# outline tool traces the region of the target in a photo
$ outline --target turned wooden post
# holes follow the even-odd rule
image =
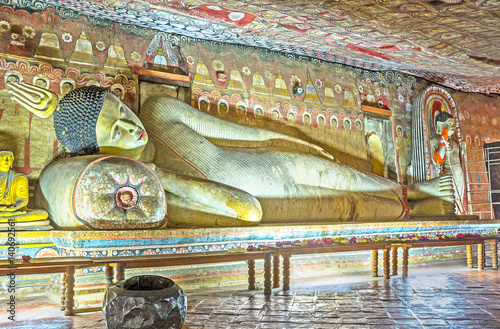
[[[492,254],[492,268],[497,269],[498,267],[498,258],[497,239],[493,239],[491,240]]]
[[[392,275],[398,275],[398,247],[392,247]]]
[[[372,250],[372,277],[378,277],[378,250]]]
[[[408,270],[409,252],[409,247],[404,246],[403,249],[403,254],[402,273],[402,277],[404,278],[408,277]]]
[[[113,284],[114,283],[113,278],[114,280],[114,271],[113,267],[108,264],[110,263],[106,263],[105,266],[105,273],[106,285],[108,286]]]
[[[75,271],[75,267],[73,266],[68,266],[66,272],[66,282],[65,303],[65,311],[64,313],[66,316],[70,316],[74,315],[74,290],[75,276],[74,278]]]
[[[384,275],[384,279],[389,279],[390,277],[390,259],[389,261],[390,253],[390,249],[388,248],[384,248],[383,251],[383,257]]]
[[[280,284],[280,256],[278,253],[277,255],[273,255],[273,288],[279,288]]]
[[[248,289],[251,290],[256,290],[257,288],[255,284],[255,260],[248,260]]]
[[[290,290],[290,254],[284,254],[282,255],[283,259],[283,290],[285,291]]]
[[[484,260],[483,255],[484,249],[483,244],[477,244],[477,248],[478,248],[477,252],[478,262],[478,269],[479,271],[483,270],[484,264]]]
[[[269,294],[272,292],[271,287],[271,277],[272,255],[273,254],[269,253],[265,255],[264,266],[264,294]]]
[[[65,311],[65,302],[66,296],[65,298],[66,286],[67,274],[65,273],[64,272],[62,276],[61,289],[60,308],[61,311]]]
[[[472,247],[471,245],[467,245],[466,247],[467,261],[467,267],[469,268],[473,268],[472,251]]]
[[[116,278],[117,282],[121,281],[125,279],[125,263],[121,262],[118,262],[116,266],[117,268],[116,274]]]

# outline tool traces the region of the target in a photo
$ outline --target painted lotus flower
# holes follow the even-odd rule
[[[398,96],[398,100],[400,103],[404,103],[405,99],[403,95],[399,94]]]
[[[22,35],[26,38],[33,38],[36,34],[35,29],[33,27],[29,26],[24,26],[22,30]]]
[[[315,88],[322,89],[323,87],[323,83],[320,79],[316,79],[314,83],[314,85],[317,87]]]
[[[193,57],[189,55],[189,56],[186,57],[187,63],[190,65],[194,65],[195,62]]]
[[[137,62],[141,61],[142,57],[142,55],[136,51],[133,51],[131,54],[131,56],[132,60],[133,60]]]
[[[66,43],[69,43],[73,41],[73,37],[71,33],[66,32],[62,34],[62,41]]]
[[[242,73],[248,76],[248,75],[252,74],[251,73],[250,69],[246,66],[245,65],[242,69]]]
[[[105,43],[102,41],[97,41],[95,47],[96,45],[96,49],[100,51],[104,51],[106,48]]]
[[[337,93],[341,93],[342,89],[340,85],[336,84],[334,87],[335,92]]]
[[[11,28],[11,24],[8,21],[2,20],[0,22],[0,33],[5,33],[10,32]]]

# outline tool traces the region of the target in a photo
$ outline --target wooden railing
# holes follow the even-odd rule
[[[8,260],[0,260],[0,276],[40,274],[53,273],[64,273],[61,291],[61,310],[65,312],[65,315],[100,310],[101,308],[74,309],[74,295],[75,269],[97,266],[105,266],[106,285],[114,283],[114,268],[116,268],[116,281],[125,280],[125,269],[174,266],[242,261],[248,261],[248,278],[249,290],[255,290],[255,260],[264,258],[264,293],[271,294],[271,251],[254,251],[241,253],[221,252],[154,255],[114,257],[99,257],[93,258],[79,257],[36,258],[26,262],[17,259],[12,265]]]
[[[495,237],[476,237],[472,238],[435,240],[401,241],[389,242],[391,241],[344,244],[327,244],[308,246],[291,246],[269,247],[273,254],[273,288],[278,288],[280,285],[279,281],[280,265],[279,257],[283,257],[283,290],[290,290],[290,256],[295,255],[357,251],[365,251],[372,250],[372,277],[378,277],[378,251],[383,249],[383,267],[384,279],[390,279],[390,255],[391,249],[393,254],[392,261],[392,275],[397,275],[398,269],[398,263],[397,252],[398,248],[402,248],[403,252],[402,267],[402,277],[408,277],[408,261],[410,248],[427,247],[434,247],[457,246],[463,245],[467,246],[467,267],[472,269],[472,245],[477,245],[478,250],[477,255],[478,259],[477,263],[478,270],[482,270],[485,265],[485,253],[484,244],[488,242],[492,244],[492,268],[498,268],[498,258],[497,243],[499,238]]]
[[[264,259],[264,294],[270,294],[273,288],[280,288],[280,255],[283,259],[283,290],[290,290],[290,257],[297,255],[372,250],[372,276],[378,276],[378,251],[383,250],[383,269],[385,279],[390,278],[390,253],[392,249],[392,275],[397,275],[398,268],[397,249],[403,248],[402,277],[408,276],[408,257],[410,248],[425,247],[437,247],[467,245],[467,266],[472,269],[472,245],[477,245],[478,251],[478,270],[483,270],[485,262],[484,250],[484,243],[492,243],[492,268],[498,268],[497,237],[478,237],[472,238],[440,240],[398,241],[393,243],[389,241],[345,244],[327,244],[308,246],[291,246],[269,247],[269,250],[237,253],[227,252],[218,252],[154,255],[111,257],[99,257],[93,258],[79,257],[36,258],[26,262],[17,259],[13,264],[8,260],[0,260],[0,276],[40,274],[53,273],[64,273],[61,291],[61,308],[65,315],[73,315],[77,313],[100,310],[101,308],[74,309],[74,293],[75,273],[76,269],[98,266],[105,266],[106,285],[125,279],[125,269],[161,267],[241,261],[248,261],[248,290],[255,290],[255,260]],[[116,268],[116,278],[113,272]]]

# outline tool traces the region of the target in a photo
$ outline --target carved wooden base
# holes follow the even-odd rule
[[[378,250],[372,250],[372,277],[378,277]]]
[[[285,291],[290,290],[290,254],[284,254],[282,255],[283,259],[283,290]]]
[[[384,279],[389,279],[390,277],[390,259],[389,261],[390,254],[390,250],[389,248],[385,248],[384,250],[383,248],[383,262],[384,270],[383,268],[384,274]]]
[[[484,259],[483,255],[484,251],[484,245],[482,244],[477,244],[478,252],[477,250],[478,260],[478,271],[483,270],[484,266]]]
[[[273,255],[273,288],[279,288],[280,286],[280,256],[278,255]]]
[[[125,264],[122,262],[118,262],[116,265],[117,268],[116,277],[117,282],[124,280],[125,280]]]
[[[60,309],[61,311],[65,311],[65,302],[66,296],[65,298],[66,286],[67,274],[65,273],[63,273],[62,278],[61,288]]]
[[[408,277],[408,271],[409,253],[409,248],[407,247],[403,247],[403,255],[402,272],[402,276],[403,278]]]
[[[466,247],[467,263],[467,267],[469,268],[473,268],[472,253],[472,247],[471,245],[467,245]]]
[[[492,252],[492,268],[497,269],[498,267],[498,257],[497,240],[495,239],[493,240],[491,240]]]
[[[392,247],[392,275],[398,275],[398,247]]]
[[[248,289],[251,290],[256,290],[257,288],[255,282],[255,260],[248,260]]]
[[[67,267],[66,278],[66,282],[65,303],[65,315],[68,316],[74,315],[74,290],[75,276],[74,278],[75,270],[75,266],[69,266]]]
[[[113,284],[114,282],[114,271],[113,267],[108,264],[105,264],[105,273],[106,285],[108,286]]]
[[[272,292],[271,287],[271,270],[272,254],[267,254],[265,255],[264,268],[264,292],[265,294],[269,294]]]

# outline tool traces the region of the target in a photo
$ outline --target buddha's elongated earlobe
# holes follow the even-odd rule
[[[58,108],[59,97],[54,93],[46,89],[30,84],[23,82],[20,83],[16,82],[8,82],[6,86],[11,95],[11,99],[15,101],[39,117],[43,118],[47,118]]]

